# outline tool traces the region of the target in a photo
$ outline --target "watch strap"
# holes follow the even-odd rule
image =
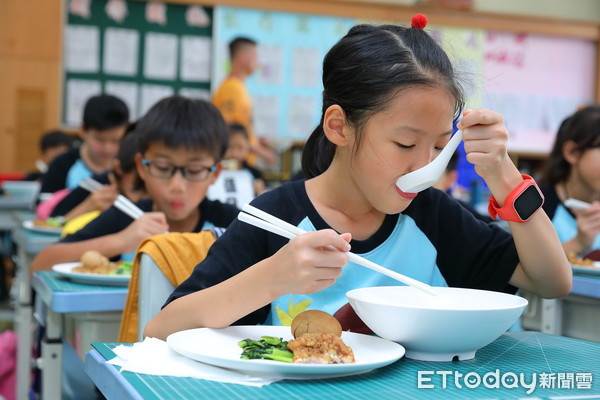
[[[525,174],[521,174],[523,181],[514,189],[507,196],[502,207],[501,208],[494,197],[490,195],[488,206],[488,212],[494,221],[498,216],[505,221],[509,221],[521,223],[525,222],[534,215],[537,209],[526,219],[522,219],[516,210],[514,205],[519,196],[530,186],[535,186],[542,199],[542,205],[543,203],[543,195],[537,186],[534,179],[530,176]],[[541,208],[541,204],[539,208]]]

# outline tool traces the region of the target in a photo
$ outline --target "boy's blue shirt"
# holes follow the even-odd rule
[[[78,148],[73,148],[65,153],[55,158],[49,167],[47,173],[43,176],[41,188],[41,193],[53,193],[67,187],[67,177],[70,170],[77,161],[80,160],[80,149]]]
[[[72,190],[78,187],[79,183],[84,179],[91,177],[93,173],[85,164],[80,157],[71,167],[68,171],[66,178],[66,187]]]
[[[508,283],[518,263],[516,248],[510,234],[493,224],[487,224],[476,219],[453,199],[437,189],[428,189],[418,195],[403,213],[387,216],[378,231],[365,240],[351,240],[352,251],[383,266],[435,286],[453,286],[511,292],[517,291]],[[197,266],[191,276],[176,289],[167,302],[185,295],[217,284],[272,255],[287,243],[287,239],[235,220],[224,234],[212,247],[206,259]],[[344,321],[348,313],[347,291],[354,288],[385,285],[399,285],[397,281],[362,267],[349,263],[333,286],[317,293],[306,295],[287,295],[277,299],[272,303],[240,319],[236,324],[289,324],[294,316],[305,309],[319,309],[336,315],[346,330],[353,321]],[[308,198],[303,180],[285,184],[256,198],[251,204],[306,230],[317,230],[329,228]]]

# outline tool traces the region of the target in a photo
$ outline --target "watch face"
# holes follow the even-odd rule
[[[535,185],[531,185],[521,193],[514,203],[515,210],[519,216],[523,220],[527,220],[542,206],[543,202],[543,198]]]

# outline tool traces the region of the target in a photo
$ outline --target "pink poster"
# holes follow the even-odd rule
[[[531,94],[575,98],[590,98],[593,94],[595,59],[596,55],[594,43],[586,40],[523,34],[489,32],[487,36],[484,56],[485,74],[484,83],[487,92]]]
[[[509,133],[508,151],[521,152],[548,153],[554,141],[556,132],[561,122],[581,106],[592,102],[594,93],[596,50],[593,42],[586,40],[523,34],[488,32],[483,56],[484,72],[483,86],[484,90],[483,106],[503,114]]]

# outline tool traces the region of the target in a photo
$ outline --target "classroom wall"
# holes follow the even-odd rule
[[[61,66],[60,60],[61,56],[60,32],[62,24],[62,0],[0,0],[0,94],[0,147],[2,154],[0,158],[0,171],[25,171],[32,168],[38,153],[38,137],[43,130],[58,126]]]
[[[476,0],[474,3],[474,10],[479,11],[512,14],[527,15],[537,17],[543,16],[555,18],[581,20],[588,21],[600,21],[600,2],[596,0],[502,0]]]
[[[600,22],[600,1],[596,0],[472,0],[472,11],[538,17],[543,17]],[[376,3],[385,3],[408,6],[421,6],[433,0],[344,0],[347,1],[364,1]],[[464,2],[457,1],[458,6],[464,6]],[[446,0],[450,8],[452,0]],[[444,3],[444,0],[437,0],[438,3]]]
[[[0,0],[0,101],[0,147],[3,151],[0,160],[0,171],[25,171],[31,168],[37,156],[37,142],[41,132],[60,126],[61,73],[63,8],[68,0]],[[394,16],[397,20],[408,21],[413,14],[420,11],[426,12],[432,24],[470,28],[507,30],[514,32],[522,31],[548,35],[583,38],[599,42],[600,34],[600,24],[585,22],[578,23],[511,16],[506,15],[500,16],[487,13],[460,13],[429,9],[421,9],[401,4],[390,4],[388,0],[375,0],[367,6],[365,0],[359,2],[343,0],[172,0],[173,3],[196,4],[211,6],[228,5],[238,7],[251,7],[297,12],[367,18],[381,20]],[[600,98],[597,82],[592,82],[596,87],[596,99]],[[598,77],[600,71],[597,61],[596,69]]]

